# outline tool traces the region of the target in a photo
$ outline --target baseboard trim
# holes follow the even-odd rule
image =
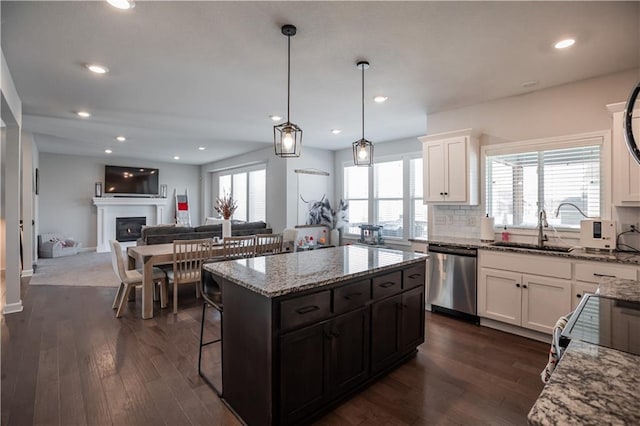
[[[29,269],[27,270],[23,270],[21,273],[21,277],[29,277],[33,276],[34,271],[33,269]]]
[[[517,335],[535,340],[546,343],[550,343],[552,337],[551,335],[536,331],[527,329],[509,324],[504,323],[490,319],[486,318],[480,318],[480,325],[495,329],[512,334]]]
[[[23,311],[23,305],[21,300],[18,302],[7,304],[5,304],[3,308],[3,313],[4,315],[21,312]]]

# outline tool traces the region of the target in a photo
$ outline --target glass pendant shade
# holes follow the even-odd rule
[[[369,63],[365,61],[361,61],[357,63],[357,67],[362,71],[362,138],[352,143],[354,166],[362,166],[371,167],[373,164],[373,145],[371,141],[365,139],[364,134],[364,70],[369,68]]]
[[[353,150],[354,165],[359,166],[371,166],[373,163],[373,144],[369,141],[363,138],[363,139],[357,141],[352,144]]]
[[[295,35],[297,30],[295,26],[291,25],[284,25],[281,29],[282,34],[288,37],[288,51],[287,98],[287,121],[278,125],[274,126],[274,147],[276,155],[284,158],[291,157],[299,157],[302,143],[302,129],[289,121],[290,109],[290,53],[290,38]]]
[[[282,157],[299,157],[302,140],[303,130],[296,125],[287,121],[287,122],[274,126],[274,146],[276,155]]]

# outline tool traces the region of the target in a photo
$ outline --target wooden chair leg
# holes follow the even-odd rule
[[[200,282],[196,282],[196,298],[200,298],[201,297],[200,288],[201,284]]]
[[[124,293],[116,313],[116,317],[119,318],[122,316],[122,312],[126,303],[128,302],[129,295],[131,291],[131,289],[135,287],[126,283]]]
[[[159,283],[157,282],[155,282],[153,288],[153,301],[155,302],[159,301],[160,297],[159,293],[159,289],[157,285],[155,285]]]
[[[178,285],[174,280],[173,287],[173,313],[176,314],[177,314],[178,308],[177,310],[178,296]]]
[[[162,279],[164,280],[159,281],[160,289],[160,296],[161,308],[163,309],[167,307],[167,283],[166,279]]]
[[[116,293],[112,306],[112,309],[116,309],[119,306],[122,295],[123,290],[125,286],[124,283],[121,282]]]

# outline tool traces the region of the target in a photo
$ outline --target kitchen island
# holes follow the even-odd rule
[[[223,398],[239,417],[249,425],[306,423],[322,414],[374,380],[414,356],[416,349],[424,340],[424,321],[425,255],[386,249],[357,246],[342,246],[323,250],[300,252],[208,264],[204,266],[222,287],[224,311],[222,329],[222,364]]]

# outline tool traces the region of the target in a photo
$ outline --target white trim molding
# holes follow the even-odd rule
[[[23,311],[23,305],[21,300],[18,301],[18,302],[7,304],[4,305],[3,310],[3,315],[11,314],[21,312]]]

